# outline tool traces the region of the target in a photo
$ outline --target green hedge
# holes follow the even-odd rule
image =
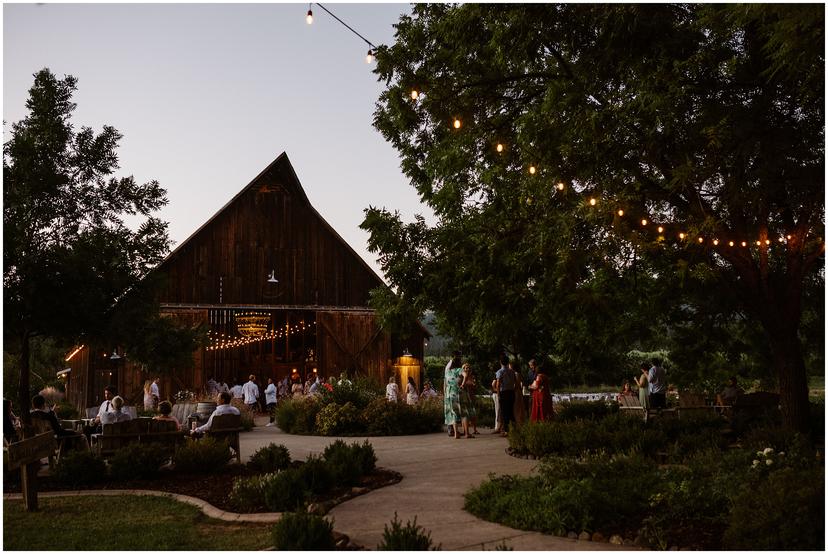
[[[274,525],[272,532],[275,549],[281,551],[335,550],[336,546],[333,536],[333,525],[322,517],[299,511],[295,513],[287,513]]]

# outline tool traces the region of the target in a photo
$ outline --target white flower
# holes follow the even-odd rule
[[[766,456],[773,453],[774,451],[772,448],[769,447],[765,449],[764,450],[763,452]]]
[[[780,451],[779,456],[785,456],[785,452],[783,452],[785,451],[781,452]]]
[[[752,467],[757,467],[760,463],[760,461],[758,460],[754,460],[752,465],[754,466]]]
[[[756,455],[760,457],[764,456],[764,453],[761,451],[757,451]]]
[[[768,465],[768,466],[773,464],[773,460],[769,459],[766,460],[766,465]]]

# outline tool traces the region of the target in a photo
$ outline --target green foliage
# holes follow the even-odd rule
[[[134,443],[117,450],[110,461],[110,470],[112,478],[116,480],[145,479],[150,479],[157,476],[160,468],[169,458],[169,453],[155,444],[144,444]]]
[[[549,352],[556,383],[618,382],[629,377],[627,349],[668,349],[675,364],[670,379],[684,385],[703,382],[705,370],[716,379],[728,371],[766,380],[773,368],[785,387],[803,377],[807,363],[821,373],[824,343],[824,272],[820,271],[824,246],[824,78],[824,12],[819,6],[661,5],[642,10],[638,5],[594,6],[563,4],[493,6],[470,4],[418,4],[397,23],[394,44],[378,49],[376,73],[385,86],[376,107],[374,125],[401,155],[401,167],[436,221],[430,226],[421,215],[406,223],[393,208],[368,207],[362,226],[393,292],[377,290],[371,300],[383,321],[398,321],[433,310],[443,331],[472,351]],[[775,240],[790,234],[784,245],[726,248],[724,240]],[[808,400],[801,387],[782,396],[800,405]],[[663,234],[639,224],[641,217],[665,227]],[[414,102],[409,98],[412,88],[426,92]],[[451,127],[454,117],[463,121],[461,130]],[[799,420],[788,424],[801,429],[808,422]]]
[[[253,454],[248,462],[248,466],[253,469],[261,472],[266,473],[287,469],[290,465],[291,461],[289,450],[283,444],[272,444],[260,448]]]
[[[89,451],[73,451],[61,457],[53,472],[53,478],[59,483],[73,487],[93,484],[103,482],[107,476],[107,468],[105,462],[100,458],[95,456]]]
[[[295,434],[313,434],[316,422],[316,417],[322,407],[320,403],[310,396],[309,398],[288,398],[278,403],[276,409],[276,421],[279,428],[288,433]]]
[[[174,457],[174,463],[176,471],[188,473],[213,473],[221,470],[233,456],[226,442],[217,440],[211,437],[204,437],[198,440],[190,440],[176,451]]]
[[[299,469],[299,477],[305,484],[308,490],[314,494],[321,494],[330,490],[334,485],[334,475],[330,466],[323,458],[319,456],[309,455],[305,461]]]
[[[772,474],[758,486],[745,489],[734,499],[728,527],[724,535],[724,546],[733,550],[774,550],[778,551],[807,550],[823,551],[825,547],[825,507],[824,466],[806,470],[786,468]]]
[[[349,403],[356,408],[360,410],[366,407],[370,401],[380,396],[384,396],[384,391],[380,390],[377,384],[367,379],[359,377],[350,382],[337,383],[332,386],[333,391],[328,391],[325,387],[320,394],[320,399],[323,404],[329,404],[333,403],[342,406]]]
[[[332,403],[325,405],[317,415],[315,424],[316,432],[321,435],[332,436],[345,435],[358,432],[360,428],[360,417],[358,409],[349,401],[343,405]]]
[[[296,551],[335,550],[336,546],[333,536],[333,525],[322,517],[317,515],[309,514],[300,511],[293,513],[285,513],[279,521],[273,527],[272,532],[275,549],[281,551]]]
[[[236,509],[245,512],[253,512],[265,506],[265,491],[269,489],[273,486],[272,481],[277,480],[278,471],[249,477],[238,477],[234,479],[233,486],[230,493],[230,500]]]
[[[375,469],[376,459],[372,445],[366,440],[361,446],[358,442],[347,446],[342,440],[338,440],[326,447],[322,455],[328,465],[333,477],[334,483],[339,486],[357,485],[361,477],[370,473]]]
[[[424,360],[424,366],[423,368],[425,379],[431,382],[435,390],[439,392],[443,389],[444,376],[445,372],[445,367],[449,359],[449,356],[426,356]]]
[[[377,550],[402,551],[417,551],[440,550],[440,546],[434,547],[431,538],[431,533],[424,530],[417,522],[416,515],[413,521],[407,521],[404,526],[398,519],[396,511],[391,522],[391,527],[384,525],[383,539],[381,543],[377,545]]]
[[[562,402],[556,405],[556,419],[561,422],[572,421],[579,419],[587,419],[596,420],[601,419],[610,414],[618,412],[618,402],[613,402],[607,403],[602,401],[590,402]]]
[[[299,470],[291,468],[277,473],[263,482],[264,504],[268,510],[277,512],[293,510],[303,505],[309,493],[308,487]]]

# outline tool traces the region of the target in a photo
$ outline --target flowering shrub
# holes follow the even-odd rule
[[[47,386],[38,393],[40,396],[44,397],[48,405],[53,406],[57,405],[62,401],[64,397],[64,393],[58,389],[52,386]]]
[[[196,393],[192,391],[186,389],[182,389],[177,392],[173,395],[173,399],[174,399],[176,403],[181,402],[192,402],[196,400]]]
[[[239,510],[245,512],[252,512],[265,506],[265,490],[273,486],[273,482],[277,479],[278,472],[272,472],[250,477],[239,477],[234,480],[232,489],[230,493],[230,501]]]
[[[359,411],[350,401],[342,405],[331,403],[323,407],[316,417],[315,423],[316,427],[316,432],[321,435],[331,436],[338,435],[344,435],[360,431],[360,422]]]

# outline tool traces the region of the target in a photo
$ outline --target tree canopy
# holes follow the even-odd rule
[[[375,111],[375,126],[401,154],[403,170],[438,220],[432,227],[421,218],[407,224],[387,209],[368,208],[363,227],[397,296],[378,292],[373,300],[387,321],[433,308],[448,333],[481,350],[507,348],[526,354],[549,351],[575,367],[617,365],[619,345],[657,342],[680,336],[676,326],[710,331],[705,340],[733,345],[733,326],[740,327],[744,345],[756,344],[760,332],[769,348],[765,357],[778,379],[787,423],[798,428],[807,427],[807,386],[800,338],[803,295],[824,296],[824,10],[823,6],[713,5],[462,5],[424,4],[399,20],[394,44],[378,49],[376,74],[387,84]]]
[[[117,336],[112,326],[116,303],[148,287],[142,280],[169,250],[167,224],[154,215],[167,201],[165,190],[156,181],[140,184],[132,177],[113,177],[119,167],[116,149],[121,136],[115,128],[106,125],[97,135],[89,126],[76,130],[70,119],[76,106],[71,100],[78,81],[72,75],[59,79],[46,68],[35,74],[27,103],[28,117],[11,125],[10,137],[3,149],[4,201],[4,348],[21,356],[20,401],[24,417],[27,413],[29,389],[29,341],[36,336],[47,336],[66,343],[105,337],[109,340],[136,338],[135,330],[157,318],[151,303],[142,303],[143,320],[132,320],[132,329]],[[124,221],[128,215],[140,220],[135,229]]]

